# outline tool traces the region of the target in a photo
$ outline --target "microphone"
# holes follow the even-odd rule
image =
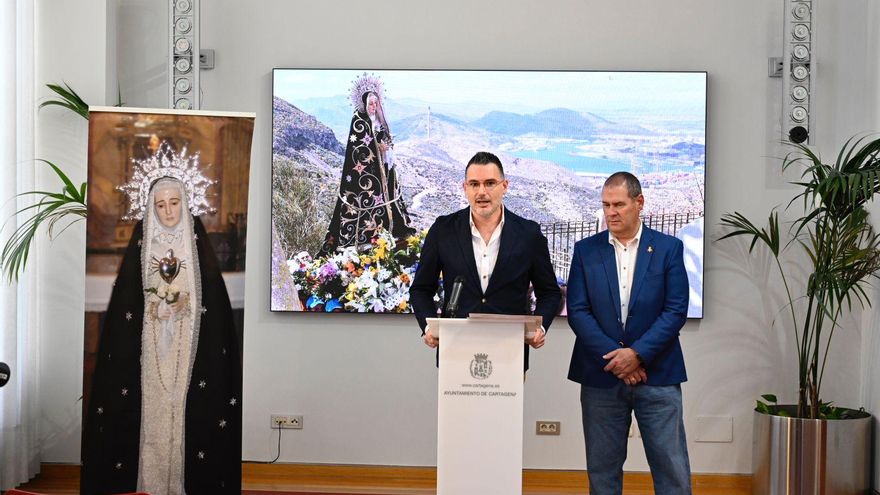
[[[11,375],[11,371],[9,366],[6,363],[0,362],[0,387],[2,387],[8,382]]]
[[[463,276],[460,275],[455,278],[445,313],[447,318],[455,318],[458,307],[459,300],[464,280]]]

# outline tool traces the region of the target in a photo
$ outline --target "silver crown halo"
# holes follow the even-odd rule
[[[217,210],[209,204],[206,195],[206,189],[218,182],[206,177],[201,173],[199,161],[200,157],[198,152],[192,155],[188,155],[185,145],[178,154],[169,143],[163,141],[152,156],[145,159],[131,159],[134,165],[131,179],[124,184],[115,188],[127,195],[129,202],[128,212],[122,218],[126,220],[141,220],[148,206],[149,192],[152,185],[156,180],[166,177],[170,177],[180,180],[184,187],[191,214],[197,216],[207,213],[213,213]]]
[[[383,84],[379,77],[374,74],[367,74],[365,71],[362,75],[353,81],[350,93],[350,99],[354,108],[361,112],[366,111],[363,99],[363,95],[368,92],[376,93],[380,102],[384,102],[384,95]]]

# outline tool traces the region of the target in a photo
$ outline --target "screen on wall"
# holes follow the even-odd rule
[[[702,317],[707,73],[703,72],[494,71],[329,69],[277,69],[273,70],[271,310],[280,311],[410,313],[408,290],[418,265],[421,242],[435,218],[468,206],[462,188],[465,164],[476,151],[490,151],[500,158],[510,185],[503,204],[513,212],[538,222],[546,238],[559,284],[565,288],[574,242],[605,229],[600,198],[603,181],[615,171],[629,171],[641,179],[645,201],[643,224],[682,239],[690,286],[689,317]]]

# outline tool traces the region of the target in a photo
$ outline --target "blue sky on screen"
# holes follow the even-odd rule
[[[617,72],[537,71],[460,71],[428,70],[424,71],[402,70],[387,71],[369,70],[383,80],[387,97],[391,99],[415,99],[436,104],[450,104],[463,105],[473,102],[537,111],[560,107],[593,112],[613,111],[617,112],[630,110],[645,114],[664,115],[677,115],[690,119],[703,120],[705,108],[706,74],[701,72]],[[347,96],[352,81],[365,70],[275,70],[274,75],[274,95],[295,104],[298,99],[340,96]]]

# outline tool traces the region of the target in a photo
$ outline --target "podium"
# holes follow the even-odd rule
[[[540,323],[540,316],[473,314],[468,319],[428,319],[439,340],[437,495],[482,495],[493,494],[518,495],[522,493],[523,380],[524,342],[527,329]]]

